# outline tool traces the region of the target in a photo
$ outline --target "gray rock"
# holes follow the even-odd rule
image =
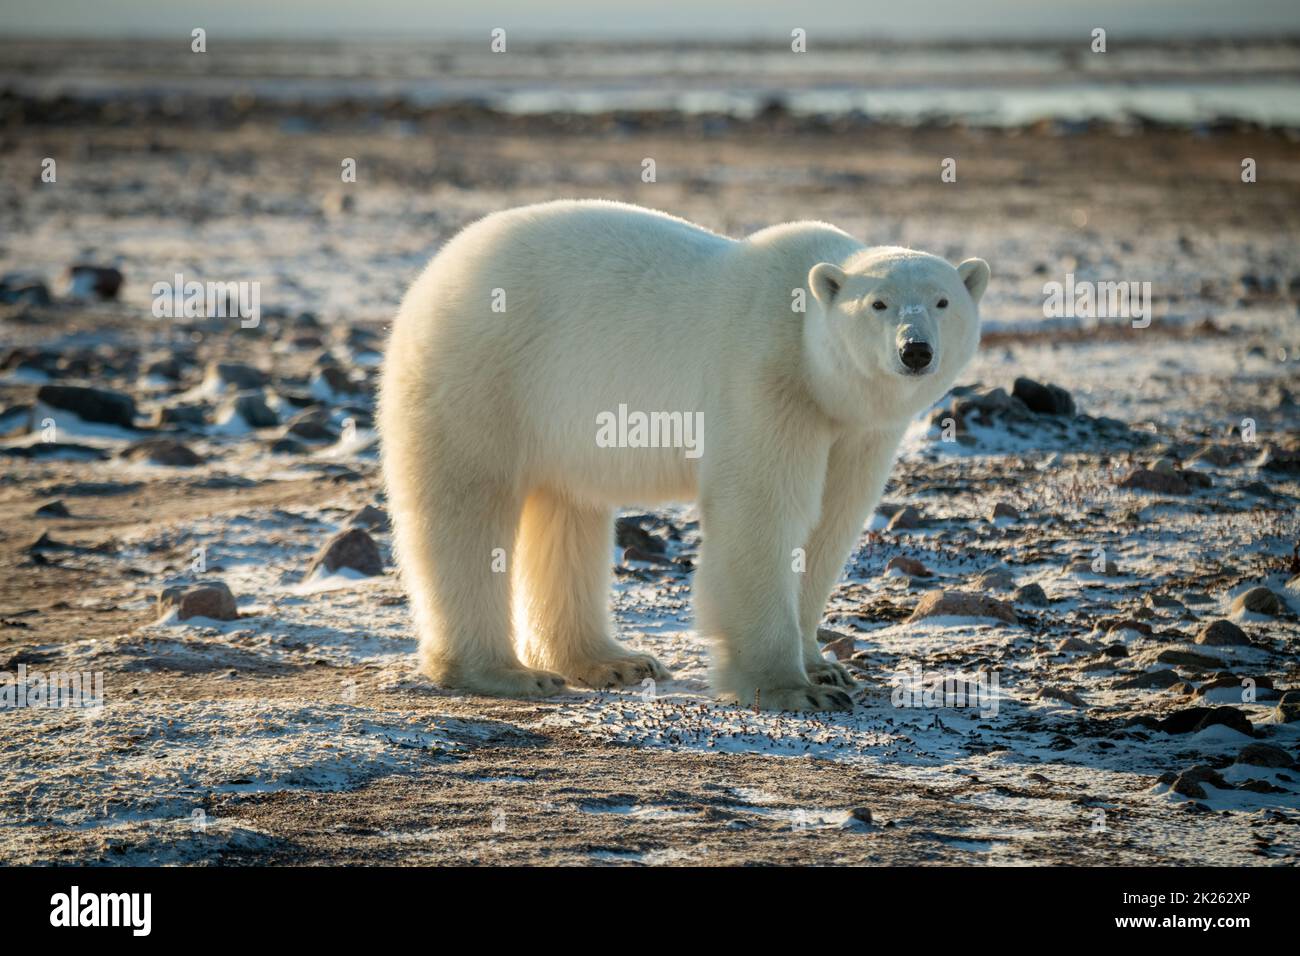
[[[1013,624],[1019,622],[1013,606],[985,595],[959,591],[933,591],[924,595],[907,621],[916,622],[931,617],[981,617],[994,619]]]
[[[208,365],[206,377],[224,386],[239,390],[259,389],[265,387],[269,381],[269,376],[264,372],[252,366],[242,363],[232,363],[214,362]]]
[[[1280,597],[1267,587],[1260,586],[1251,589],[1237,597],[1230,608],[1234,612],[1246,612],[1260,614],[1268,616],[1278,616],[1286,606]]]
[[[1043,588],[1038,583],[1030,583],[1018,588],[1011,597],[1014,603],[1027,605],[1035,607],[1048,607],[1049,601]]]
[[[333,573],[343,568],[348,568],[367,576],[377,576],[383,574],[383,562],[377,545],[367,532],[361,528],[353,527],[339,533],[327,543],[313,560],[308,570],[309,577],[320,569]]]
[[[1233,789],[1214,768],[1204,765],[1196,765],[1183,772],[1176,777],[1172,785],[1174,792],[1196,799],[1204,799],[1207,795],[1203,787],[1208,784],[1218,789]]]
[[[1249,646],[1251,642],[1243,630],[1232,622],[1221,619],[1210,622],[1198,633],[1195,639],[1197,644],[1212,646]]]
[[[1060,416],[1074,416],[1076,409],[1074,401],[1066,389],[1050,384],[1042,384],[1025,377],[1018,377],[1013,384],[1012,395],[1020,400],[1031,410],[1037,413]]]
[[[54,385],[42,385],[37,393],[37,401],[51,408],[66,411],[87,422],[110,424],[130,429],[134,427],[136,408],[134,400],[128,395],[113,390],[76,386]]]
[[[279,418],[275,411],[270,408],[262,394],[256,391],[251,391],[234,396],[228,406],[232,411],[252,428],[257,429],[273,427],[279,424]]]
[[[923,519],[918,511],[909,505],[897,511],[890,520],[887,527],[889,531],[916,529],[922,526]]]
[[[122,451],[122,457],[132,460],[146,460],[153,464],[176,467],[192,467],[202,463],[203,459],[185,444],[170,438],[157,438],[135,442]]]
[[[1289,723],[1300,721],[1300,691],[1294,690],[1288,690],[1280,697],[1274,712],[1274,719],[1280,723]]]
[[[1235,761],[1238,764],[1271,768],[1285,768],[1290,767],[1296,763],[1295,758],[1286,751],[1279,747],[1264,743],[1252,743],[1243,748],[1238,754]]]
[[[974,581],[974,586],[983,590],[1011,590],[1014,586],[1014,577],[1010,571],[1004,568],[991,568],[981,573]]]
[[[1112,685],[1116,689],[1143,689],[1168,688],[1180,683],[1180,679],[1175,670],[1165,668],[1152,671],[1141,673],[1117,681]]]

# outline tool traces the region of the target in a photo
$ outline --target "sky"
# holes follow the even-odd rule
[[[501,25],[519,39],[579,36],[626,38],[672,36],[704,40],[757,37],[775,33],[787,37],[792,27],[830,31],[841,37],[887,37],[932,39],[1073,36],[1101,25],[1110,35],[1177,36],[1300,35],[1300,0],[899,0],[509,0],[182,0],[0,0],[0,36],[162,37],[187,33],[196,26],[231,36],[280,38],[451,37],[479,34]]]

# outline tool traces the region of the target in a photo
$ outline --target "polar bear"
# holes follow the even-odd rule
[[[970,258],[956,267],[935,256],[898,247],[868,247],[825,222],[789,222],[736,241],[664,213],[607,201],[558,201],[498,212],[468,227],[447,243],[409,289],[395,320],[380,383],[378,422],[398,567],[410,596],[424,673],[443,686],[494,695],[538,698],[574,685],[603,688],[671,676],[653,656],[631,652],[612,637],[608,607],[615,507],[697,499],[703,539],[694,591],[698,629],[715,643],[711,680],[719,695],[772,710],[850,709],[853,681],[844,667],[822,659],[815,633],[826,602],[870,511],[878,501],[905,427],[946,392],[979,345],[978,303],[991,275],[985,261]],[[611,416],[637,413],[664,421],[699,422],[694,450],[627,434],[608,441]]]

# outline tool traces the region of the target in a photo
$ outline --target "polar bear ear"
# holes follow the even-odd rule
[[[987,262],[978,258],[972,258],[964,261],[957,266],[957,270],[973,301],[978,304],[989,282],[991,273]]]
[[[829,308],[834,298],[844,286],[847,278],[845,273],[840,267],[828,262],[823,262],[814,266],[809,272],[808,281],[809,287],[817,301],[825,308]]]

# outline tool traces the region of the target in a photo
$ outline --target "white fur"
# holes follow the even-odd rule
[[[957,269],[934,256],[892,247],[868,248],[829,224],[805,222],[775,226],[737,242],[665,214],[618,203],[563,200],[487,216],[449,241],[408,291],[395,322],[381,383],[379,422],[398,562],[412,600],[424,670],[441,684],[494,694],[540,697],[570,682],[599,687],[669,676],[653,657],[627,652],[611,635],[608,606],[614,508],[697,498],[704,540],[695,589],[699,629],[716,642],[714,681],[718,692],[775,710],[847,707],[848,672],[822,660],[815,636],[823,607],[868,514],[879,498],[906,423],[945,393],[978,344],[977,302],[988,280],[988,265],[971,259]],[[702,412],[702,455],[690,458],[682,448],[599,446],[597,417],[622,405],[642,411]],[[898,350],[908,338],[927,340],[936,354],[930,374],[906,375]],[[791,310],[797,288],[808,297],[806,312]],[[494,290],[504,290],[506,312],[492,311]]]

